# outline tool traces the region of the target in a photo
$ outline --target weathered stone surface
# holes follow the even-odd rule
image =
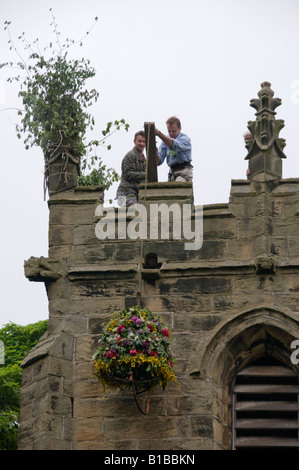
[[[37,282],[45,282],[54,281],[58,279],[62,276],[63,267],[59,261],[53,260],[43,257],[38,258],[36,257],[31,257],[30,259],[24,262],[25,275],[29,280]]]

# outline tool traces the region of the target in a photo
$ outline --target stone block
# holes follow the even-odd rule
[[[137,439],[118,439],[114,438],[108,439],[105,438],[100,440],[94,440],[74,442],[73,446],[73,450],[82,450],[97,451],[95,450],[108,451],[119,450],[121,451],[126,450],[124,451],[138,450],[138,443]]]
[[[76,398],[87,399],[91,398],[93,399],[98,398],[103,396],[103,390],[101,385],[98,381],[94,375],[93,379],[93,373],[92,364],[90,364],[90,375],[80,381],[80,377],[74,382],[73,387],[73,393]]]
[[[194,437],[198,436],[202,438],[213,438],[213,420],[212,416],[208,416],[202,415],[201,416],[191,417],[190,422],[191,420],[191,433],[192,437]]]
[[[73,428],[73,432],[72,439],[77,442],[80,441],[87,441],[91,439],[91,435],[93,440],[99,441],[103,438],[102,425],[102,421],[97,418],[91,418],[89,419],[79,419],[75,421]]]
[[[87,361],[77,362],[74,365],[74,380],[78,381],[79,380],[83,380],[81,381],[88,380],[94,380],[94,371],[93,364],[91,358],[90,359],[87,363]]]
[[[78,206],[74,204],[56,204],[51,206],[49,222],[50,226],[65,225],[72,226],[70,225],[87,224],[92,224],[94,220],[95,206]]]
[[[163,310],[168,311],[192,312],[196,313],[209,312],[211,309],[211,298],[207,295],[199,293],[190,294],[176,295],[169,293],[161,296],[163,306]]]
[[[92,357],[96,350],[98,343],[98,338],[93,336],[87,335],[82,335],[75,338],[75,358],[76,362],[85,361],[86,361],[90,362]]]
[[[190,422],[188,417],[170,417],[166,416],[162,417],[155,417],[151,416],[143,417],[135,414],[135,417],[125,418],[120,417],[112,418],[105,418],[103,421],[103,426],[104,434],[112,436],[117,435],[126,436],[127,439],[148,439],[149,436],[163,436],[164,439],[190,436]],[[145,418],[146,420],[146,426],[145,423]]]
[[[65,245],[59,246],[53,245],[49,247],[49,258],[62,260],[66,260],[69,258],[71,250],[71,245]]]
[[[244,240],[229,240],[228,243],[228,259],[232,261],[247,261],[252,259],[254,255],[253,246],[246,241]]]
[[[220,315],[209,315],[197,314],[193,314],[193,313],[186,315],[179,312],[174,314],[174,322],[173,331],[186,331],[197,332],[206,331],[212,329],[219,323],[220,319]]]
[[[49,247],[54,246],[71,245],[73,242],[73,235],[72,226],[66,225],[68,226],[60,225],[51,225],[49,228]]]
[[[53,300],[61,299],[62,300],[67,299],[69,296],[69,285],[67,279],[63,277],[54,282],[49,282],[47,285],[47,294],[49,302]]]
[[[65,440],[60,438],[54,438],[47,436],[39,438],[38,438],[34,441],[32,445],[33,445],[32,450],[40,451],[43,450],[60,450],[64,451],[71,450],[72,448],[72,441]]]
[[[288,254],[290,259],[298,259],[299,257],[299,236],[288,236]],[[297,232],[298,234],[299,232],[299,231]]]
[[[218,240],[231,239],[236,238],[238,234],[237,230],[238,226],[238,221],[234,218],[219,218],[213,219],[215,218],[204,218],[203,225],[203,237],[204,243],[208,240]]]
[[[105,264],[113,264],[115,246],[112,244],[104,244],[99,242],[101,241],[97,240],[94,244],[85,245],[72,245],[71,249],[69,262],[70,266],[85,266],[89,265],[103,263],[105,260]]]
[[[166,285],[170,287],[172,292],[177,293],[185,292],[184,294],[190,293],[207,294],[214,294],[219,293],[230,292],[232,288],[232,284],[230,279],[228,278],[217,276],[206,276],[201,277],[179,278],[172,285],[170,282],[167,284],[160,284],[160,292],[163,293]]]
[[[179,416],[181,414],[181,410],[185,410],[184,411],[185,416],[208,415],[212,414],[213,403],[210,395],[203,395],[199,393],[180,396],[170,395],[164,401],[164,406],[165,414],[170,416],[175,415]]]

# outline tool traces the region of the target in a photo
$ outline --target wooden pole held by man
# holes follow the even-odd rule
[[[147,157],[147,182],[158,182],[157,167],[157,161],[156,154],[157,154],[155,134],[155,122],[145,122],[144,125],[146,145]]]

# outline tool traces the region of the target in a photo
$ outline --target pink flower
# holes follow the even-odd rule
[[[168,337],[169,336],[169,332],[165,327],[162,331],[162,335]]]
[[[104,355],[106,356],[104,357],[111,358],[115,357],[117,356],[117,352],[114,350],[108,350]]]
[[[117,328],[117,333],[121,333],[122,331],[125,327],[124,325],[119,325]]]
[[[137,351],[135,350],[130,350],[130,355],[133,356],[137,354]]]
[[[154,352],[153,350],[149,352],[149,355],[152,356],[159,356],[159,353],[155,351]]]

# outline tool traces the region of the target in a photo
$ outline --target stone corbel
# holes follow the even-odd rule
[[[30,281],[41,282],[48,282],[55,281],[62,276],[62,267],[60,262],[55,260],[50,260],[49,258],[41,257],[31,257],[26,261],[24,263],[24,267],[25,275]]]
[[[276,272],[276,261],[274,257],[270,256],[262,256],[258,257],[255,263],[256,273],[259,274],[275,274]]]

